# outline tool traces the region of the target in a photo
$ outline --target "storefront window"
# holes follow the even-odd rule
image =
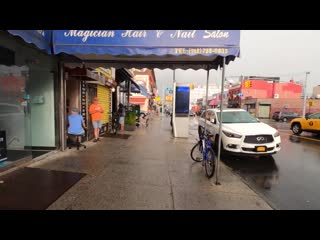
[[[29,69],[26,65],[21,67],[15,66],[8,66],[0,65],[0,129],[1,147],[0,166],[5,165],[20,159],[31,158],[31,137],[31,120],[30,97],[29,90],[27,87],[29,80]]]
[[[57,112],[58,107],[55,103],[55,94],[57,70],[58,65],[56,59],[52,56],[48,55],[35,47],[24,42],[20,39],[0,30],[0,50],[4,51],[5,55],[1,55],[0,70],[0,167],[22,159],[33,158],[56,148],[57,144],[58,128],[57,129],[58,116]]]

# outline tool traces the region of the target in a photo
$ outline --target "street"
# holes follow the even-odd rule
[[[320,179],[320,137],[309,133],[302,133],[301,136],[293,136],[289,123],[275,122],[272,120],[262,120],[279,131],[281,136],[282,148],[280,152],[271,157],[263,158],[254,158],[227,156],[222,157],[221,160],[236,173],[241,176],[248,185],[257,192],[261,194],[268,203],[275,209],[320,209],[320,194],[318,186]],[[193,129],[195,129],[195,121],[192,121]]]

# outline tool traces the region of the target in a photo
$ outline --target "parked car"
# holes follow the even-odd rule
[[[222,153],[226,152],[237,155],[255,156],[270,155],[277,153],[281,149],[280,145],[281,141],[280,135],[277,130],[266,124],[261,122],[246,111],[242,109],[224,109],[222,115],[222,146],[221,150]],[[199,120],[199,132],[203,132],[205,125],[205,115],[207,118],[207,130],[213,135],[214,145],[214,150],[217,151],[219,135],[220,109],[209,109],[206,114],[204,111]]]
[[[297,118],[291,121],[290,126],[290,128],[295,135],[300,135],[303,131],[315,133],[320,133],[320,113],[314,113],[305,118]]]
[[[299,118],[300,117],[298,113],[294,112],[275,111],[272,117],[275,121],[281,121],[285,122],[290,121],[295,118]]]
[[[307,119],[310,115],[315,114],[311,112],[309,112],[305,114],[305,116]]]

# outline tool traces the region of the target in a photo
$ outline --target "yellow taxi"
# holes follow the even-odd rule
[[[320,133],[320,113],[314,113],[305,118],[297,118],[293,119],[290,123],[290,128],[294,134],[298,135],[302,133],[303,131],[316,133]]]

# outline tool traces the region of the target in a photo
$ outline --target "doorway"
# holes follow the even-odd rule
[[[270,114],[271,106],[270,104],[259,104],[259,108],[258,115],[259,118],[264,118],[268,119],[270,118]]]

